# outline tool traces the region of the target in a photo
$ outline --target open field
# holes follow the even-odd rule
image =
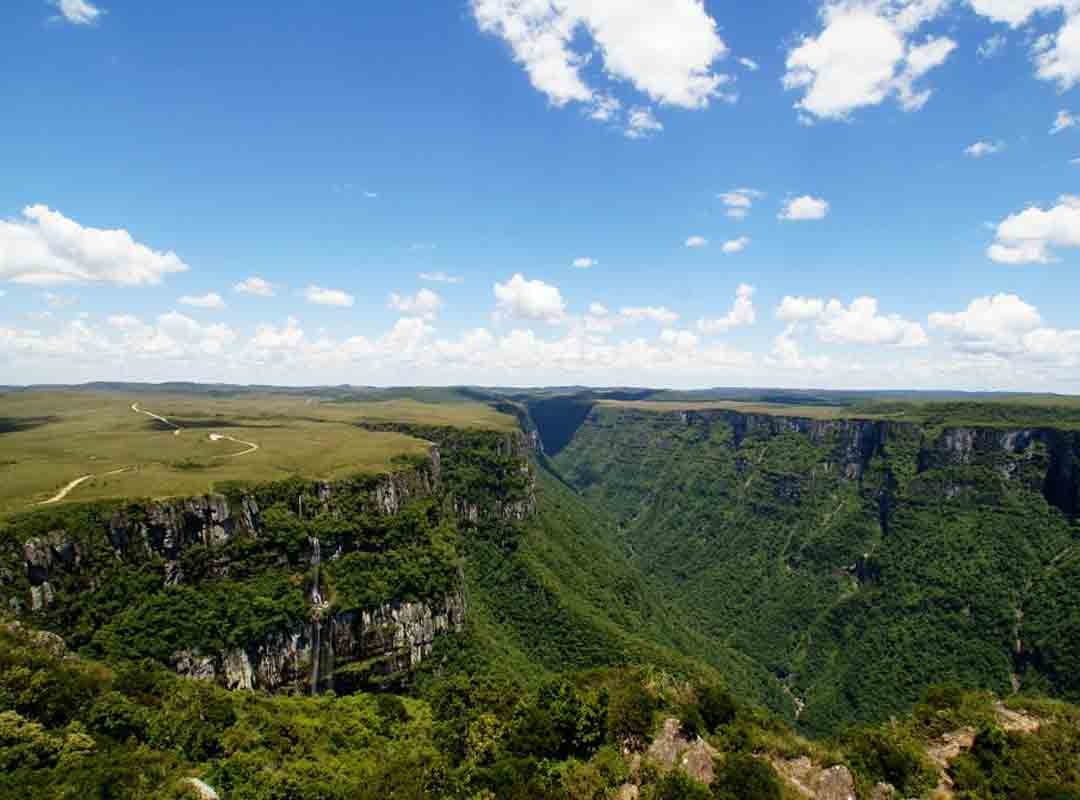
[[[779,416],[803,417],[817,419],[834,419],[852,416],[852,409],[838,406],[800,405],[789,405],[755,402],[721,401],[682,402],[674,401],[625,401],[603,400],[598,404],[605,407],[624,408],[658,412],[726,410],[750,414],[765,414]]]
[[[501,429],[514,427],[514,420],[479,404],[427,404],[409,400],[365,403],[326,403],[303,397],[245,397],[236,399],[113,393],[55,392],[23,392],[0,396],[0,514],[51,502],[69,502],[116,497],[159,497],[199,494],[224,481],[264,482],[296,476],[330,479],[386,470],[398,456],[424,455],[429,444],[404,435],[368,431],[356,426],[356,422],[399,422]]]
[[[942,401],[924,401],[873,399],[851,405],[810,405],[731,401],[600,401],[601,406],[660,412],[727,410],[744,413],[819,419],[852,419],[904,421],[935,427],[945,426],[1000,427],[1050,427],[1068,430],[1080,430],[1080,398],[1042,395],[972,400]]]

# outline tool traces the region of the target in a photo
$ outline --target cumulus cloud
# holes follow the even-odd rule
[[[442,305],[442,300],[438,294],[428,289],[422,288],[413,296],[401,295],[397,293],[391,293],[388,303],[388,307],[399,311],[405,314],[426,320],[430,320],[434,318]]]
[[[1042,327],[1042,318],[1038,310],[1014,294],[1000,294],[975,299],[965,310],[953,313],[939,312],[929,315],[929,327],[944,331],[959,349],[976,353],[1014,354],[1024,350],[1023,339],[1025,335]]]
[[[1066,91],[1080,83],[1080,8],[1074,5],[1064,24],[1050,39],[1037,46],[1035,57],[1038,78],[1048,81],[1055,82],[1061,91]]]
[[[34,205],[23,210],[21,219],[0,222],[0,279],[17,283],[43,286],[70,283],[104,282],[124,286],[158,285],[166,275],[187,271],[189,267],[175,253],[156,251],[135,241],[126,230],[108,230],[85,227],[46,206]]]
[[[454,284],[458,284],[462,283],[464,279],[460,276],[456,276],[440,271],[434,272],[422,272],[418,274],[419,279],[430,282]]]
[[[915,111],[925,105],[932,92],[928,89],[917,89],[915,84],[932,70],[942,65],[958,45],[947,37],[929,37],[918,43],[915,38],[920,28],[943,10],[949,0],[828,0],[821,9],[822,29],[818,36],[805,36],[788,53],[783,84],[786,89],[803,93],[795,107],[809,119],[839,120],[861,108],[878,105],[894,96],[905,111]]]
[[[760,67],[758,63],[752,59],[745,57],[740,57],[737,62],[745,68],[753,72],[758,71]]]
[[[979,14],[995,22],[1004,23],[1013,28],[1020,28],[1029,24],[1036,15],[1060,11],[1063,22],[1056,32],[1043,34],[1036,39],[1033,54],[1037,75],[1040,79],[1056,83],[1062,91],[1070,89],[1080,81],[1080,6],[1073,0],[970,0],[971,7]]]
[[[93,25],[105,12],[86,0],[54,0],[54,4],[60,12],[61,18],[74,25]]]
[[[580,257],[573,260],[573,267],[580,269],[589,269],[599,264],[597,259],[589,257]]]
[[[257,276],[252,276],[236,284],[233,288],[234,292],[262,297],[273,297],[276,293],[277,287],[273,284]]]
[[[750,245],[752,240],[748,237],[744,236],[736,239],[724,242],[721,249],[724,254],[736,254],[742,252]]]
[[[788,323],[795,323],[811,321],[818,318],[825,312],[825,301],[815,298],[785,296],[777,310],[776,315],[780,319]]]
[[[1060,110],[1057,114],[1049,132],[1052,136],[1074,127],[1080,124],[1080,118],[1066,110]]]
[[[303,295],[310,304],[338,307],[353,307],[356,298],[344,291],[336,289],[330,289],[315,285],[310,285],[303,290]]]
[[[728,52],[715,23],[699,0],[636,0],[628,5],[627,0],[471,0],[472,12],[480,29],[507,41],[516,62],[524,68],[533,87],[545,95],[554,107],[575,103],[583,104],[593,118],[608,122],[619,114],[621,105],[612,97],[611,88],[626,84],[656,103],[692,109],[706,108],[714,97],[722,96],[731,77],[714,71],[714,64]],[[598,57],[607,86],[597,87],[589,84],[584,72],[594,53]],[[588,51],[577,43],[586,35],[593,41]]]
[[[739,220],[745,219],[749,215],[755,200],[765,197],[763,192],[750,188],[738,188],[717,195],[726,208],[725,212],[728,217]]]
[[[817,298],[785,296],[776,311],[776,316],[789,325],[788,336],[804,327],[806,323],[814,323],[817,336],[821,341],[829,343],[902,347],[920,347],[928,344],[928,337],[920,324],[906,320],[897,314],[885,315],[879,313],[879,301],[872,297],[858,297],[848,305],[837,299],[825,300]]]
[[[695,235],[688,237],[685,241],[684,246],[687,248],[696,249],[705,248],[708,244],[708,240],[701,236]]]
[[[1004,144],[1000,142],[978,141],[964,149],[964,153],[967,157],[978,159],[997,154],[1004,148]]]
[[[651,307],[625,307],[620,310],[620,315],[625,319],[634,322],[651,321],[668,327],[679,319],[679,314],[663,306]]]
[[[747,284],[741,284],[736,291],[736,296],[733,307],[725,316],[715,319],[701,318],[697,324],[698,331],[704,335],[710,336],[724,333],[735,328],[753,325],[756,321],[756,311],[753,303],[754,287]]]
[[[775,338],[773,347],[766,360],[766,364],[785,370],[822,372],[831,368],[832,363],[827,356],[807,357],[802,354],[801,349],[795,337],[796,329],[795,325],[789,325],[784,331]]]
[[[1057,205],[1044,210],[1037,207],[1030,207],[1016,214],[1011,215],[997,225],[996,240],[989,248],[987,254],[995,262],[1013,265],[1040,263],[1049,263],[1054,260],[1053,248],[1080,248],[1080,197],[1066,195],[1059,198]]]
[[[829,214],[830,204],[823,199],[807,195],[789,199],[777,217],[784,221],[814,221],[823,219]]]
[[[198,308],[214,310],[222,310],[226,308],[226,304],[222,297],[217,293],[212,292],[199,296],[184,296],[179,299],[180,304]]]
[[[496,283],[493,288],[496,300],[496,317],[501,318],[544,322],[550,324],[560,324],[566,320],[566,304],[559,289],[540,280],[529,280],[518,272],[506,283]]]
[[[663,126],[656,117],[652,109],[644,107],[639,107],[630,110],[624,131],[626,137],[632,139],[644,139],[663,131]]]
[[[878,300],[871,297],[859,297],[848,306],[835,299],[828,302],[816,326],[817,335],[823,342],[834,343],[902,347],[920,347],[928,344],[928,338],[920,323],[905,320],[897,314],[885,315],[880,314]]]

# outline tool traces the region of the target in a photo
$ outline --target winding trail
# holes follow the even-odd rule
[[[96,477],[105,477],[120,474],[131,470],[131,467],[126,467],[104,473],[100,476],[96,476],[92,474],[82,476],[72,481],[64,487],[54,497],[35,505],[50,505],[58,503],[65,499],[74,489],[86,482]]]
[[[72,481],[61,489],[56,495],[49,499],[39,503],[36,505],[49,505],[58,503],[65,499],[73,490],[83,483],[93,478],[93,475],[85,475]]]
[[[231,454],[227,457],[240,457],[257,451],[261,448],[258,444],[237,439],[233,437],[225,435],[213,433],[209,437],[211,441],[215,442],[224,440],[233,442],[249,448],[243,451]]]
[[[138,401],[131,404],[131,410],[136,413],[145,415],[157,420],[175,429],[174,431],[174,435],[179,436],[183,430],[181,427],[165,417],[153,413],[139,408]]]

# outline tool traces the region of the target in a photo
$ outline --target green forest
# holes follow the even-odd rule
[[[319,798],[794,798],[833,778],[860,798],[929,796],[943,787],[963,798],[1080,798],[1080,696],[1080,557],[1069,499],[1076,452],[1069,431],[930,428],[907,422],[749,415],[725,409],[675,412],[578,403],[568,421],[547,401],[535,419],[527,406],[504,403],[539,439],[555,418],[560,451],[546,455],[526,433],[381,421],[362,425],[428,442],[432,453],[399,459],[390,472],[326,482],[299,477],[268,483],[229,482],[205,498],[68,503],[0,519],[0,795],[69,798]],[[964,743],[944,758],[943,741]]]

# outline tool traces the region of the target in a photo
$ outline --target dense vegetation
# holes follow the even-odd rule
[[[1051,454],[1038,441],[1018,454],[979,445],[960,463],[946,451],[927,450],[922,428],[890,424],[883,449],[872,434],[854,433],[846,423],[818,422],[815,436],[786,424],[761,424],[742,431],[740,416],[727,412],[701,412],[687,416],[598,407],[570,446],[554,460],[568,480],[617,517],[635,561],[683,606],[695,610],[695,625],[712,639],[729,641],[782,678],[805,705],[800,722],[810,730],[828,731],[851,719],[879,720],[910,707],[927,685],[949,680],[1006,693],[1016,671],[1033,687],[1072,693],[1077,639],[1075,589],[1067,588],[1075,536],[1071,523],[1043,494]],[[1016,639],[1024,639],[1027,656],[1015,658]]]
[[[0,797],[161,799],[198,798],[187,778],[200,777],[223,797],[238,800],[362,800],[366,798],[495,798],[601,800],[632,782],[645,800],[778,800],[788,794],[777,768],[805,756],[822,766],[848,764],[860,792],[887,781],[905,796],[918,796],[940,780],[925,747],[944,733],[966,727],[978,732],[972,749],[955,760],[950,771],[958,789],[979,800],[1037,800],[1080,797],[1080,710],[1058,704],[1027,702],[1042,726],[1035,733],[1006,732],[989,696],[934,690],[907,720],[876,728],[864,728],[816,745],[798,738],[782,722],[738,703],[714,684],[681,681],[657,671],[621,669],[568,673],[529,688],[505,673],[477,671],[470,675],[426,673],[412,697],[360,694],[311,698],[229,692],[201,682],[180,679],[151,662],[121,662],[115,667],[63,656],[56,641],[15,628],[0,629]],[[711,789],[679,770],[668,771],[657,754],[638,759],[669,716],[683,720],[685,742],[703,736],[716,767]]]
[[[554,397],[503,404],[532,430],[526,409],[549,412],[566,447],[552,459],[529,453],[529,438],[508,431],[421,424],[369,416],[359,426],[438,445],[440,458],[397,460],[397,478],[362,476],[326,485],[299,478],[263,484],[219,484],[234,517],[254,514],[258,530],[164,534],[153,503],[129,500],[58,506],[0,520],[0,600],[30,626],[57,632],[81,658],[58,658],[56,641],[11,629],[0,633],[0,796],[168,798],[194,796],[184,777],[202,777],[226,798],[609,798],[631,782],[646,800],[665,798],[786,798],[784,771],[805,756],[818,768],[844,763],[863,797],[878,783],[891,783],[904,797],[926,794],[943,778],[926,749],[946,732],[971,729],[975,744],[952,764],[950,780],[971,799],[1077,797],[1080,714],[1067,705],[1021,700],[1039,718],[1038,732],[1015,730],[989,695],[926,687],[945,682],[1007,695],[1014,687],[1080,701],[1080,550],[1058,489],[1073,439],[1034,438],[1025,448],[1001,449],[992,437],[938,441],[943,429],[892,422],[865,429],[832,419],[833,410],[814,405],[814,422],[751,422],[729,409],[665,414]],[[465,629],[439,638],[418,671],[386,682],[365,663],[336,663],[339,693],[312,698],[307,680],[288,685],[292,696],[236,693],[168,673],[178,653],[251,652],[277,634],[312,630],[313,619],[451,596],[468,598]],[[665,735],[668,718],[678,718],[684,747],[702,736],[715,781],[708,787],[654,755],[634,757]],[[819,741],[802,741],[789,726],[796,722]],[[29,613],[31,587],[44,607]]]

